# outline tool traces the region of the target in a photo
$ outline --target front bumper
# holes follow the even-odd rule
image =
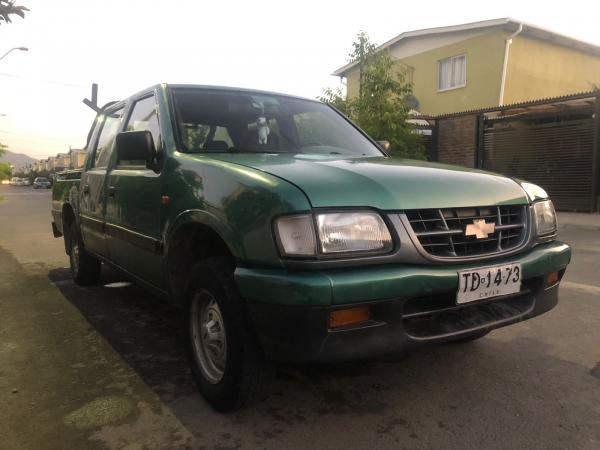
[[[539,315],[553,308],[558,300],[558,283],[548,287],[545,282],[547,273],[558,271],[562,275],[571,258],[571,248],[558,241],[539,245],[524,253],[496,260],[493,264],[521,262],[523,274],[523,291],[517,295],[456,306],[453,301],[458,284],[457,271],[491,264],[490,262],[440,266],[390,265],[314,271],[253,269],[238,268],[235,274],[236,282],[243,298],[247,300],[250,316],[265,352],[275,360],[302,362],[327,362],[369,358],[405,351],[427,343],[456,340],[474,333],[484,332]],[[371,306],[372,320],[359,326],[336,330],[328,330],[329,315],[332,310],[365,305]]]

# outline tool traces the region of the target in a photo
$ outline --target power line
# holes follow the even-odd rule
[[[60,81],[39,79],[32,77],[7,73],[0,73],[0,76],[19,79],[23,79],[36,81],[42,83],[52,84],[59,85],[67,87],[76,88],[87,88],[90,86],[71,83],[65,83]]]
[[[9,134],[9,135],[13,135],[22,140],[28,140],[34,142],[37,140],[48,141],[52,141],[63,142],[69,139],[66,139],[40,136],[39,137],[34,135],[17,133],[9,131],[4,130],[0,130],[0,133]]]

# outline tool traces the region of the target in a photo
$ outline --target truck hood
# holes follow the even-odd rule
[[[420,161],[381,157],[365,158],[341,158],[337,155],[241,154],[211,154],[210,158],[245,166],[279,177],[295,185],[305,193],[313,207],[372,207],[384,210],[394,210],[493,205],[523,204],[528,202],[525,192],[516,182],[507,177],[478,170]]]

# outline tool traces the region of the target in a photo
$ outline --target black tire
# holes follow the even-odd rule
[[[455,340],[451,341],[451,343],[455,344],[459,344],[471,342],[480,339],[484,337],[490,333],[490,331],[479,331],[473,333],[466,336],[464,336]]]
[[[187,319],[188,346],[191,368],[199,390],[210,405],[218,412],[230,412],[266,398],[274,372],[273,366],[261,350],[256,336],[251,327],[244,304],[237,291],[233,278],[234,264],[227,258],[209,258],[194,265],[191,271],[186,292],[189,303]],[[213,350],[208,350],[209,340],[213,346]]]
[[[75,222],[70,225],[68,236],[65,236],[68,245],[70,266],[73,279],[77,285],[86,286],[96,284],[98,281],[101,269],[101,263],[98,259],[87,253],[84,247],[80,232]]]

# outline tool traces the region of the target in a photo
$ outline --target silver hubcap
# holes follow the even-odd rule
[[[215,384],[219,382],[223,377],[226,365],[227,353],[227,345],[226,336],[223,319],[220,309],[213,296],[207,290],[202,290],[194,296],[192,301],[191,316],[191,330],[195,355],[204,376],[210,383]]]

